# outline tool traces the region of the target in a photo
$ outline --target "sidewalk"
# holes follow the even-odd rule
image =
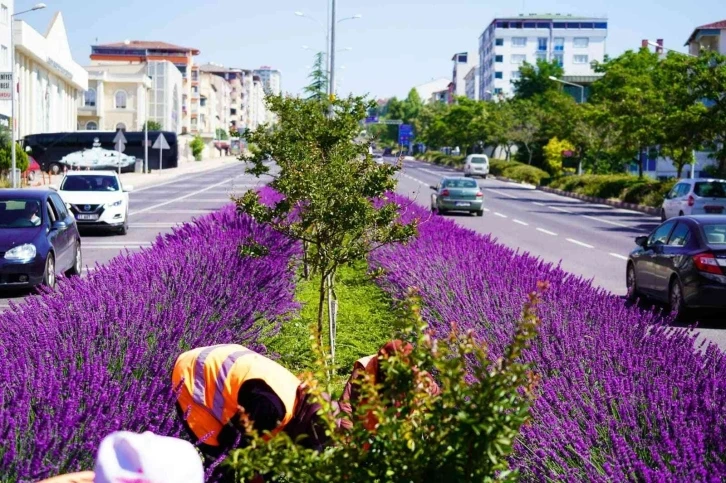
[[[148,186],[164,183],[180,176],[208,171],[216,169],[236,163],[241,163],[236,156],[226,156],[228,157],[215,158],[198,161],[190,161],[180,162],[178,167],[159,171],[156,170],[150,173],[122,173],[120,177],[123,184],[130,185],[137,189]],[[50,182],[48,182],[48,175],[45,176],[45,182],[38,178],[29,187],[34,188],[52,185],[58,185],[62,181],[63,174],[50,176]]]

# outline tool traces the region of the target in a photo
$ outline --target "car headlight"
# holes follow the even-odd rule
[[[36,255],[36,249],[35,245],[31,244],[25,244],[14,247],[6,252],[4,258],[10,260],[32,260]]]
[[[107,205],[109,207],[117,207],[122,205],[123,203],[123,199],[116,201]]]

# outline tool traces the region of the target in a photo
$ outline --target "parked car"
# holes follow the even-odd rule
[[[23,190],[0,190],[0,288],[28,288],[43,284],[51,288],[55,286],[57,274],[80,275],[82,268],[81,239],[74,219],[66,208],[65,204],[58,194],[50,190]]]
[[[466,177],[477,176],[486,177],[489,173],[489,160],[487,156],[483,154],[474,154],[469,156],[465,159],[464,170],[464,174]]]
[[[62,198],[69,207],[80,227],[97,227],[116,230],[124,236],[128,230],[129,192],[133,190],[132,186],[123,186],[116,172],[112,171],[73,171],[67,173],[61,183],[58,191]]]
[[[638,247],[630,255],[627,263],[626,276],[628,298],[632,300],[642,296],[669,303],[673,311],[682,314],[691,308],[711,308],[726,309],[726,215],[697,215],[680,217],[666,221],[658,227],[648,236],[639,236],[635,240]]]
[[[687,179],[679,181],[666,196],[661,209],[661,217],[662,221],[678,216],[704,214],[724,214],[726,210],[726,180],[716,179]]]
[[[438,185],[430,188],[436,192],[431,197],[431,209],[443,215],[450,211],[462,211],[472,213],[483,217],[483,194],[476,181],[465,177],[447,177],[442,179]]]

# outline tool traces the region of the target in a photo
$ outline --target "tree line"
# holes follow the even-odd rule
[[[498,146],[506,159],[515,157],[520,161],[539,167],[556,176],[566,170],[602,174],[622,172],[627,165],[637,164],[642,177],[644,153],[671,158],[680,177],[683,167],[692,163],[694,151],[707,150],[715,161],[714,174],[726,177],[726,56],[713,52],[704,52],[698,57],[672,52],[665,56],[643,48],[597,64],[594,70],[602,76],[588,87],[589,94],[581,104],[577,102],[582,94],[578,90],[575,96],[563,91],[562,84],[551,80],[563,77],[563,69],[556,62],[538,61],[536,65],[524,64],[520,69],[520,78],[514,81],[514,95],[510,98],[498,98],[496,102],[478,101],[460,97],[452,104],[424,103],[414,88],[404,100],[393,98],[377,112],[384,119],[399,119],[414,126],[415,140],[430,149],[459,147],[463,153],[481,152],[487,146]],[[374,125],[368,130],[383,145],[394,145],[397,140],[396,126]]]

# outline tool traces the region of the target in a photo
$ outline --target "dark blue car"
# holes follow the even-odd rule
[[[64,272],[67,276],[80,275],[82,270],[81,241],[75,220],[58,194],[49,190],[18,190],[2,189],[0,193],[0,288],[27,288],[42,284],[51,287],[55,286],[57,275]]]

